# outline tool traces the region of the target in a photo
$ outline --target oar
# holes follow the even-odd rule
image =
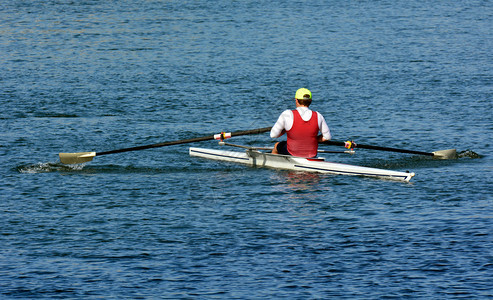
[[[218,143],[220,144],[218,145],[225,145],[235,147],[242,148],[250,150],[272,150],[275,148],[273,147],[254,147],[239,145],[228,143],[222,141]],[[356,152],[352,150],[341,151],[337,151],[323,150],[318,149],[317,152],[320,153],[334,153],[332,154],[339,153],[353,154]]]
[[[167,146],[189,143],[197,142],[216,139],[223,139],[226,137],[240,136],[243,135],[258,134],[270,131],[271,127],[265,127],[251,130],[239,131],[228,133],[224,133],[194,138],[171,141],[160,143],[148,145],[126,148],[116,150],[112,150],[103,152],[89,152],[67,153],[59,153],[60,161],[64,164],[75,164],[87,162],[92,160],[96,156],[126,152],[131,151],[135,151]]]
[[[429,153],[420,151],[401,149],[388,147],[384,147],[371,145],[367,145],[356,143],[352,143],[352,148],[358,148],[376,150],[393,152],[413,154],[430,156],[434,158],[441,159],[456,159],[457,157],[456,149],[441,150]],[[346,146],[347,142],[335,141],[330,140],[322,142],[322,144],[334,145],[341,146]]]

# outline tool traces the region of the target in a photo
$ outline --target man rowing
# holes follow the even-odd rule
[[[296,91],[295,98],[296,110],[285,110],[279,117],[277,121],[271,130],[270,134],[271,138],[278,138],[287,132],[287,141],[277,142],[272,152],[274,154],[282,154],[308,158],[317,156],[318,144],[320,142],[326,141],[331,139],[331,134],[328,126],[325,121],[324,117],[318,112],[310,110],[309,107],[312,101],[312,94],[307,88],[301,88]]]

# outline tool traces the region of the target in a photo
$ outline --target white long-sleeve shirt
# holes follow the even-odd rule
[[[288,131],[292,128],[294,119],[292,110],[285,110],[279,117],[277,121],[271,130],[270,134],[271,138],[278,138],[284,134],[283,130]],[[318,114],[318,124],[319,130],[322,134],[322,135],[326,140],[330,140],[332,136],[331,135],[329,128],[323,116],[319,112],[314,112]],[[306,107],[297,107],[298,112],[299,112],[301,117],[304,121],[308,121],[312,117],[313,111]]]

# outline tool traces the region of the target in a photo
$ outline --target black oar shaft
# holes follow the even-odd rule
[[[412,150],[401,149],[388,147],[384,147],[371,145],[366,145],[357,143],[355,147],[356,148],[368,149],[392,152],[404,153],[421,155],[434,156],[434,154],[432,153],[418,151]],[[334,145],[341,146],[345,146],[345,142],[335,141],[325,141],[324,144]]]
[[[101,152],[97,152],[96,155],[98,156],[102,155],[119,153],[131,151],[145,150],[146,149],[161,147],[175,145],[179,144],[197,142],[201,141],[210,140],[214,138],[213,134],[210,136],[187,139],[183,140],[166,142],[149,145],[139,146],[121,149],[107,151]]]
[[[263,127],[265,128],[261,128],[250,130],[241,131],[233,132],[232,131],[231,136],[237,136],[254,134],[258,134],[270,131],[272,127]]]
[[[209,140],[214,140],[214,134],[209,136],[200,137],[173,141],[165,142],[148,145],[113,150],[101,152],[96,152],[96,156],[126,152],[131,151],[145,150],[146,149],[161,147],[174,145],[204,141]],[[270,131],[271,127],[266,127],[264,128],[233,132],[232,131],[231,136],[237,136],[253,134],[258,134]]]

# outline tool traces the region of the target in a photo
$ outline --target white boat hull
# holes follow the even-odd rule
[[[358,166],[340,163],[328,162],[320,158],[312,159],[267,153],[261,152],[257,150],[247,150],[244,152],[199,148],[192,147],[188,149],[191,156],[223,161],[233,162],[258,167],[264,167],[300,171],[346,175],[363,176],[368,176],[396,180],[409,181],[416,174],[412,173]]]

